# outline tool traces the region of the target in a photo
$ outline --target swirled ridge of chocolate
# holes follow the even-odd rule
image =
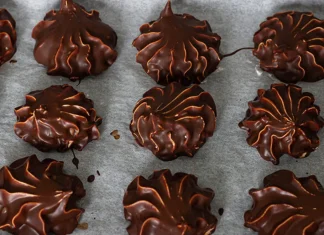
[[[47,67],[49,75],[69,77],[72,81],[78,80],[90,75],[98,75],[110,67],[115,61],[117,57],[117,53],[114,49],[117,43],[117,36],[114,30],[108,25],[102,22],[97,11],[93,10],[89,12],[83,7],[75,3],[71,0],[61,0],[61,7],[59,11],[53,10],[47,13],[43,21],[37,24],[33,30],[32,36],[36,41],[34,55],[37,62]]]
[[[9,166],[5,166],[0,169],[0,229],[16,235],[45,235],[52,233],[59,235],[71,234],[76,227],[83,210],[76,206],[76,202],[85,196],[85,191],[82,183],[78,177],[67,175],[62,172],[63,168],[63,162],[59,162],[51,159],[46,159],[40,162],[35,155],[20,159],[16,161]]]
[[[260,25],[260,30],[255,33],[254,38],[255,48],[252,53],[260,60],[260,65],[262,69],[275,75],[280,81],[288,83],[296,83],[300,81],[311,82],[315,82],[324,78],[324,21],[318,19],[308,12],[297,12],[291,11],[289,12],[279,13],[267,18],[267,20]]]
[[[251,146],[257,148],[262,158],[275,164],[279,164],[279,159],[283,154],[287,154],[295,158],[302,158],[306,157],[319,146],[320,141],[317,135],[318,131],[323,127],[324,121],[320,114],[320,108],[314,104],[314,97],[311,93],[305,92],[303,93],[301,88],[295,85],[273,84],[269,90],[262,89],[258,90],[258,95],[254,101],[249,102],[249,108],[243,121],[238,125],[243,129],[247,130],[248,134],[247,143]]]
[[[210,204],[214,197],[214,193],[212,189],[202,189],[197,184],[197,178],[193,175],[182,173],[171,174],[170,170],[155,171],[147,180],[141,176],[136,177],[128,187],[123,200],[125,219],[131,222],[130,226],[127,229],[129,235],[147,235],[151,234],[158,235],[164,235],[168,234],[177,235],[210,235],[215,231],[217,223],[217,218],[210,213],[211,208]]]
[[[56,150],[62,152],[72,148],[81,150],[90,142],[99,138],[100,134],[98,128],[102,121],[100,117],[96,116],[96,112],[93,105],[93,101],[85,97],[84,93],[76,91],[74,88],[68,85],[52,86],[44,90],[33,91],[26,96],[26,104],[15,109],[15,113],[17,117],[17,122],[14,127],[14,131],[20,138],[34,146],[41,151],[45,151]]]
[[[292,171],[282,170],[269,175],[264,180],[264,187],[261,189],[251,189],[249,193],[252,197],[254,202],[253,208],[245,213],[245,226],[252,229],[262,235],[275,235],[279,234],[296,235],[319,235],[324,234],[324,193],[323,188],[315,176],[311,176],[304,178],[297,178]]]
[[[216,70],[221,58],[219,51],[221,37],[215,33],[213,33],[209,24],[207,21],[201,21],[188,14],[173,14],[171,7],[171,2],[168,1],[158,20],[142,25],[140,29],[141,35],[134,40],[133,44],[139,52],[136,57],[136,61],[141,64],[146,73],[152,77],[158,84],[165,85],[175,81],[185,85],[189,85],[193,83],[199,84],[210,74]]]
[[[173,160],[180,156],[186,156],[193,157],[200,147],[205,143],[207,138],[212,136],[216,126],[216,107],[213,99],[209,93],[205,91],[197,85],[189,87],[185,87],[178,83],[172,83],[164,88],[155,87],[151,89],[144,94],[142,99],[137,102],[133,112],[133,118],[130,125],[130,129],[137,142],[140,146],[148,148],[155,155],[162,160],[166,161]]]
[[[7,10],[3,8],[0,8],[0,66],[12,58],[16,51],[16,43],[17,37],[15,28],[16,26],[16,22]]]

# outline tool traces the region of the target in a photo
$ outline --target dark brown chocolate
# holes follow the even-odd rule
[[[89,177],[88,175],[87,181],[90,183],[94,182],[95,178],[95,176],[94,175],[90,175]]]
[[[175,81],[185,85],[189,85],[193,83],[199,84],[210,74],[216,70],[221,58],[219,51],[221,37],[215,33],[213,33],[209,24],[207,21],[201,21],[188,14],[173,14],[171,7],[171,3],[169,0],[158,20],[142,25],[140,29],[141,35],[134,40],[133,44],[139,52],[136,57],[137,62],[141,64],[143,68],[158,84],[165,85]]]
[[[51,159],[46,159],[41,162],[40,162],[35,155],[14,161],[10,166],[6,166],[0,169],[0,229],[16,235],[44,235],[51,234],[64,235],[72,233],[77,226],[80,216],[84,211],[76,206],[76,202],[85,196],[85,191],[82,183],[78,177],[67,175],[62,172],[63,168],[63,162],[59,162]]]
[[[215,231],[217,222],[216,217],[210,213],[211,208],[210,204],[214,197],[214,193],[212,189],[206,189],[200,188],[197,184],[197,179],[195,176],[183,173],[177,173],[173,176],[169,170],[155,171],[147,180],[143,176],[136,177],[128,187],[123,200],[124,210],[126,220],[132,222],[127,229],[129,235],[164,235],[168,234],[177,235],[210,235]]]
[[[315,176],[311,176],[304,178],[297,178],[292,171],[282,170],[269,175],[264,180],[264,187],[261,189],[251,189],[250,192],[254,202],[253,208],[245,213],[245,226],[252,229],[262,235],[277,235],[281,234],[292,235],[320,235],[324,234],[324,193],[323,188]]]
[[[324,78],[324,22],[314,17],[312,13],[306,12],[297,12],[291,11],[289,12],[279,13],[267,18],[267,20],[260,25],[260,30],[255,33],[254,38],[255,48],[252,53],[260,60],[260,65],[262,69],[275,75],[280,80],[287,83],[296,83],[300,81],[311,82],[315,82]]]
[[[16,23],[12,16],[10,14],[6,9],[0,8],[0,66],[11,59],[15,53],[16,51],[16,43],[17,37],[15,27],[16,27]]]
[[[303,93],[301,88],[295,85],[273,84],[269,90],[262,89],[258,90],[258,95],[254,101],[249,102],[249,108],[243,121],[239,125],[242,129],[247,130],[248,134],[247,143],[251,146],[257,148],[262,158],[275,164],[279,164],[279,160],[282,155],[287,154],[295,158],[306,158],[312,151],[316,150],[320,142],[317,134],[324,124],[324,120],[320,115],[320,108],[314,104],[314,97],[311,93],[305,92]]]
[[[52,86],[44,90],[33,91],[26,96],[26,104],[15,109],[15,113],[17,117],[17,122],[14,127],[14,131],[20,138],[34,146],[41,151],[45,151],[56,150],[62,152],[71,148],[81,150],[91,141],[99,138],[100,134],[98,128],[103,119],[97,116],[93,105],[93,101],[85,97],[84,93],[76,91],[74,88],[68,85]]]
[[[114,30],[108,25],[103,23],[99,17],[99,13],[93,10],[89,12],[83,7],[75,3],[71,0],[61,0],[61,7],[59,11],[53,10],[47,13],[43,21],[36,25],[31,36],[36,40],[34,55],[37,62],[47,67],[49,75],[69,77],[72,81],[78,80],[90,75],[97,75],[101,73],[114,63],[117,57],[117,53],[114,49],[117,42],[117,36]]]
[[[189,87],[185,87],[178,83],[172,83],[164,88],[154,87],[144,94],[142,99],[137,102],[133,112],[133,118],[130,125],[130,129],[138,144],[149,149],[159,158],[166,161],[173,160],[180,156],[187,156],[192,157],[206,141],[207,138],[213,135],[216,125],[216,107],[213,99],[209,93],[205,91],[197,85]]]

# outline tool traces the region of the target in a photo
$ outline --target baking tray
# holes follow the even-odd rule
[[[169,168],[174,173],[180,171],[195,174],[199,179],[199,186],[213,188],[216,194],[212,204],[212,211],[219,219],[215,234],[233,235],[256,234],[243,226],[243,213],[253,205],[247,190],[253,187],[260,187],[264,176],[280,169],[291,169],[299,176],[304,176],[308,173],[317,175],[318,179],[324,183],[323,159],[324,143],[306,159],[298,160],[283,156],[280,166],[275,166],[261,159],[256,149],[249,147],[245,140],[247,134],[238,127],[238,123],[244,118],[247,107],[247,102],[255,98],[258,88],[268,89],[271,84],[279,81],[258,68],[256,59],[252,56],[251,51],[242,51],[234,56],[226,58],[221,62],[217,71],[208,77],[201,87],[212,94],[216,103],[218,116],[216,132],[199,151],[194,158],[180,158],[171,162],[163,162],[153,156],[151,152],[136,145],[129,130],[133,107],[142,94],[156,84],[135,61],[136,49],[131,46],[132,42],[139,34],[139,27],[144,23],[156,19],[167,0],[75,0],[88,9],[99,9],[101,19],[113,27],[118,35],[118,59],[108,71],[95,78],[87,78],[78,85],[65,78],[48,76],[43,66],[37,64],[33,56],[34,41],[31,37],[32,29],[45,15],[50,9],[59,8],[60,0],[0,0],[1,7],[8,9],[17,22],[18,50],[13,58],[18,63],[7,63],[0,68],[0,165],[7,165],[18,158],[35,154],[41,159],[51,158],[65,162],[65,171],[70,174],[74,174],[82,178],[88,195],[78,204],[86,210],[80,221],[88,223],[89,227],[86,231],[76,229],[73,234],[102,235],[125,235],[128,222],[124,219],[122,201],[125,190],[130,182],[138,175],[148,176],[155,170]],[[71,163],[72,155],[71,151],[64,153],[43,153],[16,137],[13,130],[15,121],[14,108],[24,103],[24,95],[33,90],[42,89],[55,84],[70,84],[93,100],[98,114],[103,117],[103,123],[100,127],[101,135],[100,140],[92,142],[81,152],[75,151],[80,161],[79,170]],[[229,53],[240,47],[253,46],[252,37],[258,26],[265,18],[277,12],[289,10],[312,11],[319,18],[324,18],[324,5],[322,0],[285,1],[281,0],[173,0],[173,11],[179,13],[189,13],[200,19],[208,20],[213,30],[222,37],[221,48],[222,53]],[[314,93],[317,105],[324,109],[324,80],[313,84],[300,83],[304,90]],[[101,173],[92,184],[87,183],[87,176],[95,174],[98,169]],[[121,136],[120,140],[116,140],[109,134],[114,130],[118,130]],[[218,216],[218,208],[224,208],[224,215]],[[320,131],[319,136],[324,141],[324,131]]]

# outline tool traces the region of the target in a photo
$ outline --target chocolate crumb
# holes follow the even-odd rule
[[[17,60],[13,60],[15,59],[11,60],[10,59],[10,63],[17,63]]]
[[[111,132],[110,135],[112,135],[116,140],[120,139],[120,134],[119,136],[118,130],[115,130]]]
[[[87,180],[90,184],[91,183],[95,180],[95,176],[94,175],[90,175]]]
[[[220,216],[222,216],[224,212],[224,209],[223,208],[219,208],[218,212]]]
[[[78,224],[77,228],[83,230],[87,230],[88,228],[88,223],[81,223],[79,224]]]
[[[98,169],[97,172],[98,176],[100,176],[100,173]]]

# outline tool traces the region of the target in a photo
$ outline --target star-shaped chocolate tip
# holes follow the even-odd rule
[[[73,2],[72,0],[61,0],[61,4],[60,9],[61,11],[66,10],[68,10],[72,8],[74,3]]]
[[[171,6],[171,1],[169,0],[168,1],[165,7],[162,11],[160,15],[161,19],[163,17],[172,16],[173,14],[173,12]]]

